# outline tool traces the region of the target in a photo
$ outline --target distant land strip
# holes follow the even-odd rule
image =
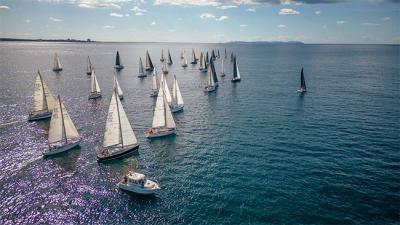
[[[38,42],[96,42],[90,39],[85,40],[69,39],[28,39],[10,38],[0,38],[0,41],[21,41]]]

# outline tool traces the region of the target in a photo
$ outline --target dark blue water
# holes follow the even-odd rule
[[[0,49],[0,224],[253,224],[398,224],[400,203],[400,65],[399,46],[349,45],[184,44],[130,43],[123,44],[99,43],[10,43],[2,42]],[[151,78],[137,79],[138,61],[148,48],[155,64],[160,68],[159,56],[162,48],[171,50],[174,63],[167,78],[171,88],[173,73],[177,76],[185,103],[185,112],[175,115],[179,135],[150,141],[145,138],[144,132],[151,124],[154,99],[150,98]],[[25,122],[32,107],[35,71],[41,69],[44,78],[53,94],[60,94],[82,137],[81,147],[55,158],[43,159],[40,154],[47,146],[47,130],[50,122]],[[117,76],[125,95],[123,104],[140,143],[139,152],[134,156],[109,164],[97,164],[96,153],[101,146],[112,85],[113,65],[116,50],[120,51],[125,69]],[[227,77],[220,79],[220,87],[215,93],[205,94],[202,89],[206,76],[190,65],[185,70],[179,65],[179,53],[185,49],[188,54],[193,46],[197,52],[217,48],[235,52],[238,56],[242,82],[231,84],[232,63],[226,62]],[[123,192],[116,188],[116,183],[131,169],[136,169],[159,181],[162,187],[161,193],[155,198],[145,198]],[[104,96],[98,101],[87,101],[90,79],[85,74],[86,58],[88,54],[91,58]],[[53,55],[57,51],[65,70],[58,75],[51,71]],[[303,97],[296,93],[300,82],[299,73],[303,65],[308,91]],[[217,60],[216,65],[218,72],[221,61]]]

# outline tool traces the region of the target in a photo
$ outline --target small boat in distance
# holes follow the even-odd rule
[[[218,48],[217,53],[217,58],[220,58],[220,52]]]
[[[116,76],[114,74],[114,87],[118,88],[117,89],[118,96],[122,101],[123,97],[123,92],[120,86]]]
[[[242,79],[241,78],[237,62],[236,56],[235,55],[233,62],[234,62],[233,65],[233,77],[231,81],[234,82],[238,82]]]
[[[118,71],[123,69],[124,67],[120,58],[120,55],[118,50],[116,54],[116,59],[114,68]]]
[[[207,50],[205,61],[206,65],[209,65],[210,60],[209,55]]]
[[[152,127],[147,130],[145,134],[147,138],[155,138],[170,135],[175,134],[176,130],[176,125],[173,117],[168,103],[165,96],[165,78],[161,82],[156,103],[154,110],[153,120]]]
[[[131,153],[135,150],[139,148],[139,144],[137,139],[130,124],[126,114],[119,98],[118,97],[118,91],[116,87],[114,87],[109,107],[108,114],[106,122],[106,126],[104,134],[103,145],[103,149],[97,154],[97,158],[98,162],[103,162],[114,159],[120,158],[126,156]]]
[[[154,68],[154,66],[152,62],[148,51],[146,51],[146,55],[145,70],[148,71],[152,71]]]
[[[53,71],[56,72],[62,71],[63,69],[62,65],[57,54],[55,54],[54,58],[54,62]]]
[[[215,91],[217,86],[215,81],[214,79],[215,77],[213,73],[216,71],[212,69],[213,65],[213,63],[210,67],[210,69],[208,71],[208,77],[206,86],[204,87],[204,91],[207,92],[211,92]]]
[[[182,67],[184,67],[184,68],[188,66],[188,64],[187,60],[185,56],[183,56],[182,61]]]
[[[163,62],[162,73],[164,74],[168,74],[169,70],[168,72],[167,63],[165,62]]]
[[[182,53],[181,51],[181,59],[185,58],[184,57],[185,54],[186,56],[186,54],[184,49]]]
[[[43,156],[49,156],[61,153],[71,149],[79,145],[80,139],[79,134],[70,117],[66,109],[59,96],[58,96],[53,109],[50,124],[48,140],[49,149],[43,152]]]
[[[53,102],[55,102],[54,98],[43,79],[40,73],[40,71],[38,71],[38,75],[36,77],[34,95],[34,111],[29,114],[28,121],[31,121],[45,119],[51,117],[53,108],[55,103]]]
[[[163,48],[161,51],[161,56],[160,61],[162,62],[166,61],[165,60],[163,53]]]
[[[157,70],[155,69],[153,70],[152,79],[152,91],[150,95],[150,97],[157,97],[158,93],[158,81]]]
[[[225,60],[227,57],[227,52],[225,47],[224,52],[225,55],[224,56]]]
[[[92,69],[92,66],[91,61],[89,55],[87,58],[87,68],[86,73],[87,75],[91,75],[93,67]]]
[[[168,49],[168,59],[167,63],[168,65],[172,65],[173,64],[170,52]]]
[[[101,90],[98,83],[97,78],[95,74],[95,70],[93,68],[91,76],[91,91],[89,95],[88,99],[96,99],[101,97]]]
[[[221,62],[221,77],[224,77],[226,75],[224,69],[224,59],[222,59]]]
[[[214,79],[215,86],[219,86],[219,83],[215,67],[214,63],[211,59],[210,63],[209,68],[210,66],[210,70],[212,70],[213,79]]]
[[[140,56],[139,63],[139,72],[138,77],[140,78],[145,77],[148,75],[144,72],[144,68],[141,57]]]
[[[308,90],[306,90],[306,85],[305,81],[303,67],[301,70],[300,89],[296,91],[300,93],[304,93]]]
[[[215,61],[216,59],[216,57],[214,49],[213,48],[211,55],[211,60]]]
[[[182,110],[183,110],[184,106],[183,98],[182,97],[179,87],[176,77],[175,73],[174,75],[173,86],[172,90],[172,94],[171,111],[173,113],[178,112]]]
[[[208,68],[206,63],[206,59],[203,52],[202,51],[200,55],[199,70],[202,72],[207,72]]]
[[[121,189],[126,191],[133,192],[138,194],[149,195],[156,194],[160,189],[159,185],[157,182],[147,179],[145,175],[140,173],[134,172],[129,172],[128,174],[124,176],[123,180],[122,180],[116,185]]]
[[[197,60],[194,49],[192,47],[192,53],[191,64],[197,64]]]
[[[233,52],[232,52],[230,57],[230,61],[233,62],[234,58]]]

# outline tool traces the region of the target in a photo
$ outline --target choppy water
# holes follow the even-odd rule
[[[399,46],[357,45],[238,45],[129,43],[123,44],[90,43],[3,43],[0,48],[0,224],[261,224],[383,224],[399,222],[400,194],[400,136],[400,67]],[[175,115],[179,135],[150,141],[144,137],[144,132],[151,124],[154,100],[149,97],[151,78],[137,79],[139,57],[143,58],[147,48],[158,67],[161,48],[170,49],[174,63],[167,78],[171,87],[172,75],[176,73],[185,103],[185,112]],[[60,94],[83,139],[81,147],[56,158],[43,159],[40,154],[47,146],[48,122],[25,122],[32,107],[35,72],[40,69],[53,94]],[[125,95],[123,104],[140,143],[139,154],[111,164],[97,164],[96,152],[101,144],[112,86],[113,64],[116,50],[120,51],[125,69],[117,76]],[[206,78],[196,67],[181,68],[178,54],[184,49],[189,53],[193,46],[197,51],[216,48],[237,52],[243,82],[235,84],[230,83],[232,63],[226,62],[227,77],[221,78],[218,92],[206,95],[201,88]],[[116,184],[130,169],[136,169],[159,181],[163,189],[156,198],[144,198],[123,192],[116,188]],[[102,99],[96,102],[87,100],[90,79],[85,74],[86,56],[91,56],[103,94]],[[302,97],[295,93],[299,85],[299,71],[303,65],[309,92]],[[51,71],[53,55],[57,51],[65,70],[58,75]]]

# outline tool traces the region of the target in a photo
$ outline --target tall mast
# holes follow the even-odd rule
[[[120,115],[118,102],[119,98],[118,100],[118,94],[116,84],[114,88],[114,93],[116,100],[117,108],[118,118],[120,134],[121,144],[123,149],[124,144],[123,146],[123,143],[122,128],[120,119]]]
[[[44,87],[43,82],[42,76],[41,75],[39,70],[38,72],[40,79],[42,88],[43,96],[44,105],[46,108],[47,111],[48,109],[47,100]]]
[[[61,114],[62,124],[63,134],[65,134],[61,136],[65,136],[65,142],[67,145],[67,139],[65,126],[64,121],[64,117],[62,107],[62,105],[61,100],[59,95],[58,97],[59,103]]]

